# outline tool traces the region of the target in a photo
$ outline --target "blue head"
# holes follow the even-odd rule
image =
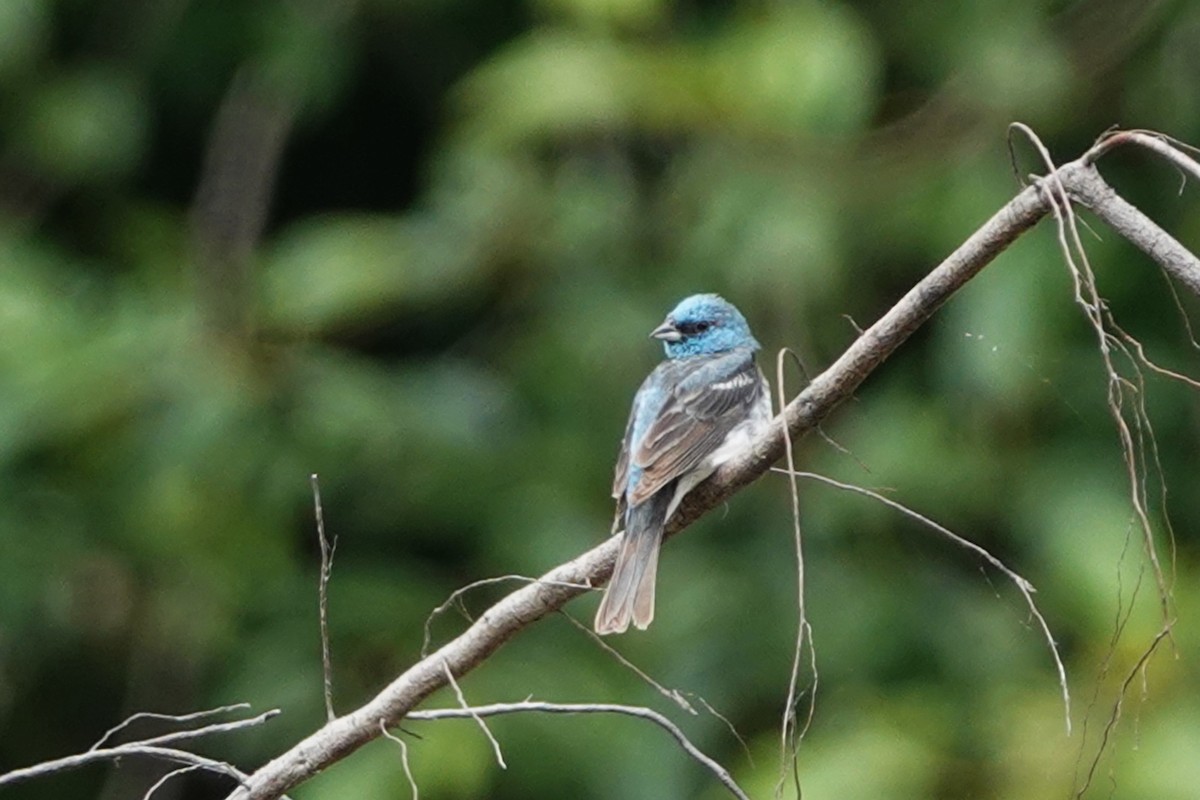
[[[718,354],[737,348],[759,349],[760,345],[754,338],[745,319],[735,306],[715,294],[697,294],[684,299],[669,313],[664,322],[650,334],[654,338],[662,340],[667,358],[684,358],[689,356]]]

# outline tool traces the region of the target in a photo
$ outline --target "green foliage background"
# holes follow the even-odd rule
[[[426,614],[459,585],[496,574],[537,574],[599,542],[609,528],[609,475],[631,395],[660,354],[644,336],[683,294],[718,290],[743,308],[768,352],[794,347],[814,374],[1016,191],[1004,139],[1009,121],[1028,122],[1065,161],[1111,125],[1154,128],[1200,144],[1200,7],[1188,2],[1006,0],[725,3],[714,0],[256,0],[4,0],[0,19],[0,771],[85,749],[107,728],[136,710],[184,712],[242,700],[285,713],[264,727],[202,746],[251,769],[322,723],[310,472],[321,474],[327,521],[338,542],[330,609],[337,709],[353,709],[418,656]],[[1065,798],[1081,785],[1123,681],[1161,623],[1137,530],[1094,338],[1077,310],[1051,225],[1045,223],[1004,254],[879,371],[825,429],[846,451],[813,437],[797,451],[805,467],[880,489],[988,547],[1031,580],[1068,663],[1076,733],[1067,738],[1051,657],[1011,585],[961,550],[874,502],[810,484],[801,487],[810,605],[820,676],[815,715],[798,762],[805,798]],[[796,623],[787,484],[768,476],[666,548],[655,627],[612,642],[662,683],[702,695],[743,733],[753,761],[718,719],[684,716],[560,617],[539,623],[462,683],[470,700],[623,701],[667,710],[756,797],[770,797],[778,774],[778,727]],[[1131,686],[1091,791],[1102,798],[1193,798],[1200,781],[1197,393],[1150,375],[1145,396],[1164,474],[1176,548],[1162,535],[1180,626]],[[410,755],[423,798],[719,798],[721,789],[657,730],[630,719],[522,717],[493,722],[510,768],[502,772],[472,723],[414,724]],[[264,230],[246,261],[208,258],[216,235],[192,210],[221,99],[248,74],[259,82],[258,106],[286,137]],[[1200,374],[1183,316],[1153,263],[1096,222],[1087,246],[1115,315],[1164,366]],[[1148,155],[1121,151],[1101,165],[1111,182],[1195,250],[1200,247],[1197,191]],[[296,799],[408,797],[395,745],[379,741],[294,793]],[[160,767],[127,762],[21,786],[6,798],[140,797]],[[155,797],[222,797],[227,784],[193,775],[166,786]],[[452,614],[433,626],[440,641],[463,627]],[[466,601],[476,613],[500,590],[481,589]],[[1021,174],[1041,169],[1028,148],[1019,148]],[[568,611],[587,621],[596,601],[584,598]],[[237,210],[238,182],[216,209]]]

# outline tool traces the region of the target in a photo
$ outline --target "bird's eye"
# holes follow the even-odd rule
[[[698,333],[702,333],[708,330],[710,326],[710,323],[704,321],[696,323],[695,328]]]
[[[711,327],[711,323],[706,321],[689,321],[678,323],[676,327],[678,331],[685,336],[689,336],[705,332]]]

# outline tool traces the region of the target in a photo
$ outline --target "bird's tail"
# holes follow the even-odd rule
[[[631,620],[638,629],[648,628],[654,616],[657,563],[667,511],[673,492],[665,488],[634,508],[629,509],[622,541],[611,578],[598,610],[594,625],[596,632],[601,635],[626,631]]]

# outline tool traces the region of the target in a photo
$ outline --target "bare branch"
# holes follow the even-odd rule
[[[0,787],[75,769],[103,761],[115,761],[132,756],[148,757],[171,763],[184,765],[184,769],[172,771],[148,790],[147,798],[169,779],[183,772],[201,769],[232,778],[243,786],[248,776],[231,764],[184,751],[163,746],[218,733],[225,733],[260,725],[280,713],[277,708],[252,718],[210,725],[195,729],[176,731],[154,737],[106,747],[101,746],[117,733],[128,728],[135,721],[149,719],[183,722],[195,721],[234,710],[249,708],[248,704],[242,703],[184,715],[173,715],[144,712],[135,714],[110,730],[90,749],[82,753],[44,762],[28,767],[0,774]]]
[[[332,673],[328,616],[328,589],[336,546],[336,536],[332,543],[326,537],[318,475],[314,473],[310,476],[321,561],[318,588],[320,641],[322,653],[323,691],[327,721],[333,720],[336,715],[333,708],[332,695]]]
[[[1107,403],[1110,415],[1116,425],[1126,467],[1132,505],[1142,530],[1145,550],[1156,579],[1164,625],[1169,628],[1171,616],[1171,592],[1160,564],[1148,513],[1144,482],[1145,469],[1138,466],[1145,456],[1141,437],[1143,425],[1150,426],[1144,410],[1144,392],[1139,392],[1135,398],[1133,417],[1139,436],[1136,444],[1124,413],[1126,387],[1130,384],[1117,371],[1112,359],[1112,349],[1120,349],[1136,365],[1136,361],[1123,343],[1109,332],[1107,322],[1111,318],[1100,295],[1087,253],[1080,239],[1071,199],[1053,171],[1051,177],[1039,185],[1050,192],[1051,208],[1056,222],[1060,249],[1076,286],[1076,301],[1092,326],[1097,337],[1098,348],[1107,376]],[[1018,126],[1038,150],[1047,168],[1053,170],[1054,166],[1046,149],[1033,131],[1024,126]],[[1167,258],[1163,268],[1173,269],[1171,260]],[[1195,262],[1194,257],[1184,249],[1187,258]],[[1127,208],[1136,214],[1141,215],[1131,205]]]
[[[235,711],[251,709],[251,705],[244,702],[181,715],[176,715],[153,712],[139,712],[132,715],[117,725],[109,729],[90,749],[97,750],[118,733],[126,729],[134,723],[139,721],[148,719],[181,723],[187,723]]]
[[[1069,192],[1121,235],[1136,245],[1162,266],[1167,273],[1188,287],[1193,294],[1200,295],[1200,263],[1193,254],[1173,237],[1155,224],[1139,210],[1115,192],[1093,167],[1079,169],[1068,187]]]
[[[1187,286],[1194,295],[1200,296],[1200,260],[1184,246],[1120,196],[1103,179],[1093,165],[1095,160],[1115,147],[1126,144],[1137,144],[1163,157],[1200,179],[1200,165],[1171,143],[1168,138],[1142,131],[1119,131],[1104,137],[1078,161],[1069,166],[1080,166],[1066,187],[1074,197],[1080,201],[1123,236],[1160,264],[1167,273]]]
[[[13,770],[0,776],[0,787],[75,769],[103,761],[116,761],[134,756],[147,757],[167,762],[193,766],[230,777],[243,785],[249,776],[227,763],[211,759],[185,751],[165,747],[139,744],[135,742],[104,748],[89,750],[82,753],[44,762],[25,768]]]
[[[1144,130],[1131,130],[1127,131],[1115,131],[1102,137],[1085,157],[1094,160],[1116,147],[1126,144],[1136,144],[1166,159],[1182,171],[1200,180],[1200,165],[1184,151],[1189,151],[1194,154],[1200,153],[1200,149],[1191,146],[1160,133]]]
[[[601,713],[616,713],[649,720],[666,730],[683,748],[691,757],[711,771],[730,792],[742,800],[750,800],[724,767],[698,749],[674,723],[663,715],[649,708],[614,704],[562,704],[531,701],[517,703],[496,704],[466,708],[449,708],[411,712],[407,718],[415,720],[429,720],[463,718],[480,718],[502,714],[522,712],[538,712],[560,714]]]
[[[272,709],[252,718],[222,723],[217,723],[196,729],[178,731],[151,738],[139,740],[132,744],[158,746],[186,741],[217,733],[225,733],[256,726],[264,723],[281,713],[280,709]]]
[[[1015,240],[1050,212],[1053,202],[1040,185],[1030,185],[1013,198],[915,286],[782,410],[782,418],[687,496],[668,525],[667,535],[675,534],[755,480],[784,455],[786,441],[809,433],[853,394],[859,385],[944,303]],[[551,570],[535,582],[511,593],[490,608],[464,632],[405,671],[362,708],[331,721],[255,772],[246,784],[229,796],[235,800],[263,800],[276,797],[380,735],[379,720],[394,724],[407,715],[430,694],[448,683],[443,664],[459,677],[474,668],[517,633],[609,577],[619,541],[611,536],[605,543]],[[1123,201],[1103,181],[1093,165],[1105,140],[1082,158],[1053,170],[1054,179],[1195,293],[1200,296],[1200,261],[1160,228]]]

